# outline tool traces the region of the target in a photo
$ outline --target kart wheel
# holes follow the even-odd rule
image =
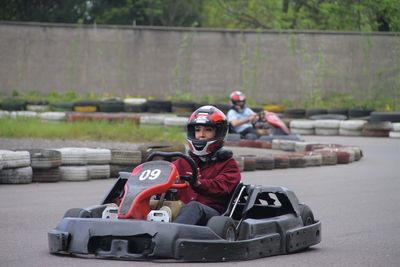
[[[214,216],[208,221],[207,226],[220,237],[228,241],[235,241],[236,239],[236,230],[234,222],[231,217],[223,216]]]
[[[313,224],[315,222],[313,212],[312,214],[311,208],[304,204],[299,204],[299,208],[301,219],[302,217],[303,225],[305,226]]]
[[[86,210],[81,208],[72,208],[68,210],[67,210],[65,214],[64,213],[64,218],[68,218],[66,217],[73,218],[90,218],[92,217],[89,211]]]

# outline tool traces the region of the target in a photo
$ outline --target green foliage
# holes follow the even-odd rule
[[[0,137],[25,138],[63,139],[87,140],[131,142],[136,143],[152,141],[175,141],[184,142],[184,135],[182,129],[177,127],[149,126],[139,126],[129,121],[119,122],[105,122],[100,121],[92,122],[62,122],[54,123],[44,122],[36,118],[18,118],[14,119],[8,118],[0,118]]]
[[[87,24],[147,25],[160,26],[199,27],[250,29],[306,29],[352,31],[400,31],[400,0],[367,0],[361,1],[339,0],[203,0],[123,0],[119,1],[105,0],[71,0],[67,1],[57,0],[44,1],[36,0],[9,0],[0,5],[0,20],[52,22]]]

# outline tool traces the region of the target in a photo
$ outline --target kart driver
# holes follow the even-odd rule
[[[202,106],[193,113],[188,120],[187,129],[187,141],[190,149],[189,154],[198,167],[198,173],[197,182],[189,181],[190,186],[182,190],[178,190],[177,196],[185,205],[181,210],[174,221],[176,223],[199,225],[206,225],[208,220],[213,216],[217,216],[223,213],[226,209],[232,193],[241,179],[240,171],[237,163],[232,157],[232,152],[223,148],[224,142],[228,129],[228,125],[226,117],[222,111],[213,106]],[[188,163],[182,159],[177,159],[174,163],[178,170],[180,175],[185,175],[190,174],[191,169]]]
[[[233,91],[230,96],[230,101],[232,106],[230,110],[228,111],[227,115],[228,121],[232,127],[235,133],[239,134],[243,137],[247,139],[254,139],[258,136],[256,130],[253,126],[254,122],[258,121],[259,117],[253,110],[245,106],[246,96],[240,91]]]

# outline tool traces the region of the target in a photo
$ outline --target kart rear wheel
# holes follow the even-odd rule
[[[305,226],[313,224],[315,222],[313,212],[312,214],[311,208],[304,204],[299,204],[299,208],[301,219],[302,217],[303,225]]]
[[[236,239],[236,231],[235,224],[232,218],[225,216],[214,216],[208,221],[207,226],[220,237],[228,241],[235,241]]]

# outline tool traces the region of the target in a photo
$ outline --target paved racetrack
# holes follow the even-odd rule
[[[211,263],[206,266],[332,266],[399,266],[400,260],[400,140],[385,138],[359,138],[306,136],[306,141],[319,141],[360,146],[365,154],[359,162],[343,165],[249,172],[243,173],[243,180],[248,183],[285,186],[294,190],[301,201],[309,205],[312,209],[316,218],[322,220],[322,242],[308,251],[289,255],[277,256],[244,262],[222,263]],[[86,182],[62,182],[50,184],[0,185],[0,267],[19,266],[148,266],[173,266],[166,262],[132,262],[49,255],[47,244],[47,231],[54,228],[68,208],[90,206],[99,202],[115,180],[111,179]],[[260,153],[257,149],[244,149],[239,152]],[[0,149],[11,147],[2,140],[0,144]],[[183,263],[178,266],[192,266],[201,264]],[[28,148],[20,145],[15,149]]]

